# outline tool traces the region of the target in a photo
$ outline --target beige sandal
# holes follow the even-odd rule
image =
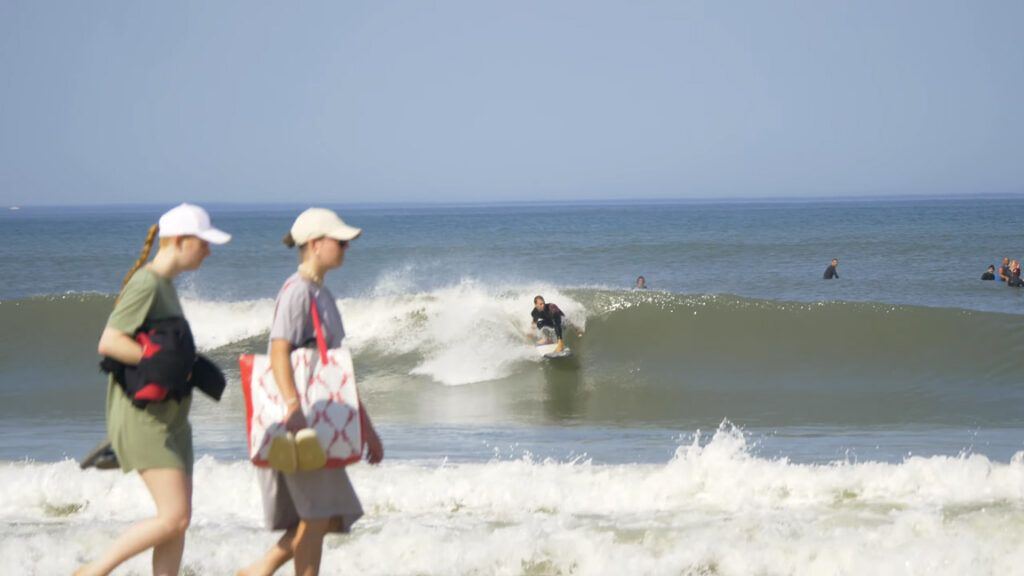
[[[323,467],[327,461],[327,456],[321,445],[316,433],[312,428],[306,428],[295,434],[295,449],[297,456],[297,465],[299,470],[315,470]]]
[[[294,473],[297,469],[298,463],[295,437],[291,432],[287,432],[284,436],[275,436],[272,440],[269,449],[267,460],[271,467],[284,473]]]

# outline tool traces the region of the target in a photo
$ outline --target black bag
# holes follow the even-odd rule
[[[143,346],[143,357],[138,365],[130,366],[105,356],[100,365],[102,371],[112,374],[136,407],[143,408],[150,402],[163,401],[169,398],[180,399],[191,394],[194,385],[216,400],[220,399],[226,384],[223,374],[212,362],[197,355],[191,331],[187,321],[179,317],[148,323],[135,332],[134,338]]]

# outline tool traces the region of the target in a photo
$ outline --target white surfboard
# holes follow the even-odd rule
[[[565,346],[561,351],[557,352],[552,352],[544,354],[544,357],[550,359],[566,358],[572,355],[571,349]]]
[[[536,348],[539,354],[547,358],[555,359],[556,358],[562,358],[572,355],[571,348],[565,347],[560,351],[556,352],[557,342],[555,339],[555,333],[552,328],[546,327],[541,330],[542,339],[536,343]]]
[[[555,349],[558,343],[553,342],[549,343],[536,344],[536,348],[539,354],[547,358],[563,358],[571,355],[571,349],[567,347],[563,347],[561,351],[556,352]]]

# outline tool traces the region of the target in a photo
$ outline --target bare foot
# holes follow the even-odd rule
[[[237,572],[237,576],[271,576],[284,564],[290,559],[290,555],[286,556],[278,554],[271,557],[265,556],[256,562]]]

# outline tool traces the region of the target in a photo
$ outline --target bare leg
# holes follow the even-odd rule
[[[184,499],[180,498],[180,489],[176,487],[174,491],[160,490],[154,490],[153,485],[158,485],[168,481],[163,478],[143,472],[143,480],[150,486],[156,502],[159,518],[161,509],[167,511],[169,536],[166,540],[154,547],[152,562],[154,576],[178,576],[184,549],[187,529],[190,523],[192,494],[193,490],[192,479],[181,470],[180,480],[186,494]],[[157,495],[158,491],[162,494],[163,503]]]
[[[323,539],[333,524],[331,519],[323,519],[321,520],[302,520],[299,524],[294,542],[294,563],[296,576],[315,576],[319,575],[319,569],[322,556],[322,547]]]
[[[286,531],[276,544],[258,561],[238,572],[238,576],[270,576],[283,565],[293,558],[294,550],[294,543],[297,527],[293,527]]]
[[[238,572],[238,576],[271,576],[278,569],[294,557],[295,576],[318,576],[322,554],[322,544],[324,536],[337,525],[338,519],[327,519],[323,520],[301,520],[297,526],[288,530],[277,543],[260,560]]]
[[[178,574],[184,546],[185,533],[190,522],[191,511],[192,480],[183,469],[167,468],[144,470],[140,474],[157,507],[157,516],[135,523],[117,539],[100,558],[76,571],[74,576],[106,575],[126,560],[148,549],[153,548],[153,574],[160,576]]]

